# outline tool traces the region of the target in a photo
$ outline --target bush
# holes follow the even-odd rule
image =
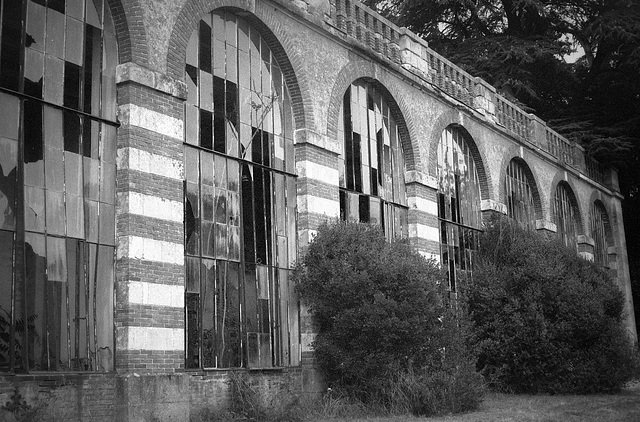
[[[475,325],[474,340],[479,356],[478,367],[493,387],[515,392],[580,393],[606,392],[618,390],[637,373],[637,357],[623,326],[623,296],[604,270],[578,256],[576,252],[554,241],[545,240],[535,233],[523,230],[504,219],[492,220],[481,239],[476,269],[466,288],[471,318]]]
[[[475,357],[468,352],[466,345],[466,325],[462,311],[447,309],[447,295],[441,273],[434,263],[425,259],[404,242],[387,242],[379,227],[355,223],[339,223],[321,227],[295,272],[294,279],[303,300],[307,303],[317,325],[318,332],[314,347],[318,362],[330,386],[366,403],[380,405],[389,410],[408,411],[422,415],[466,410],[476,407],[482,396],[482,381],[474,370]],[[442,396],[442,388],[468,398],[465,404],[455,404],[453,400],[435,405],[428,404],[428,400],[445,401],[427,392],[432,391]]]

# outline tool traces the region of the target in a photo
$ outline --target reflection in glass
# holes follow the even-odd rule
[[[295,251],[295,186],[292,131],[283,131],[293,120],[281,71],[273,71],[276,61],[267,44],[262,42],[260,34],[243,19],[228,12],[212,12],[203,20],[189,41],[186,69],[190,93],[185,108],[185,260],[187,267],[186,312],[186,367],[191,368],[265,367],[295,365],[299,363],[299,337],[296,324],[292,329],[299,302],[280,297],[281,281],[288,282],[288,277],[278,277],[279,272],[288,272],[292,260],[275,258]],[[291,314],[282,314],[279,301],[286,301]],[[195,262],[200,262],[208,270],[194,271]],[[194,133],[198,133],[197,149],[193,147]],[[257,281],[261,283],[259,299]],[[277,85],[277,94],[270,89]]]
[[[566,182],[562,182],[557,185],[553,206],[554,215],[557,228],[557,234],[560,241],[566,246],[570,248],[577,248],[577,236],[578,232],[577,227],[577,211],[575,198],[572,191]]]
[[[477,167],[471,151],[469,142],[465,139],[462,130],[455,127],[449,127],[443,131],[438,147],[438,215],[440,222],[440,236],[441,266],[447,270],[450,291],[457,291],[458,275],[472,276],[474,254],[478,247],[478,234],[481,230],[480,186]]]
[[[113,301],[115,225],[115,64],[116,44],[110,16],[102,0],[57,0],[39,1],[2,1],[0,8],[0,86],[20,93],[16,96],[0,92],[0,270],[0,323],[6,330],[0,343],[0,370],[17,372],[54,370],[93,371],[113,371]],[[52,106],[66,106],[65,111]]]
[[[408,226],[404,223],[407,219],[407,210],[404,182],[404,162],[402,148],[399,142],[398,129],[386,101],[376,87],[366,81],[356,81],[346,91],[339,116],[338,138],[343,142],[343,153],[339,156],[340,192],[340,215],[343,220],[366,222],[380,225],[388,238],[408,237]],[[388,218],[384,218],[383,208],[388,209]],[[375,210],[370,206],[375,200]],[[391,125],[382,123],[391,121]]]

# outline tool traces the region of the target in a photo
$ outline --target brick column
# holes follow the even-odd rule
[[[121,125],[118,133],[117,168],[117,215],[116,308],[116,367],[117,371],[146,372],[171,372],[184,367],[184,267],[183,226],[183,102],[186,97],[186,86],[182,83],[132,63],[118,65],[116,79],[118,90],[119,118]]]
[[[595,242],[590,236],[582,235],[577,235],[578,254],[586,260],[593,262],[594,258]]]
[[[406,172],[405,176],[407,203],[409,208],[408,215],[409,242],[413,246],[424,256],[440,262],[440,241],[437,202],[437,182],[435,178],[418,171],[413,170]]]
[[[296,172],[298,176],[297,183],[298,235],[298,258],[302,257],[306,250],[308,244],[316,233],[318,226],[325,222],[338,220],[340,215],[338,156],[341,147],[336,140],[331,140],[308,129],[296,130],[295,148]],[[303,372],[303,390],[308,393],[319,393],[324,391],[324,382],[315,368],[315,358],[311,344],[315,339],[316,327],[306,307],[302,304],[300,314],[301,349]]]

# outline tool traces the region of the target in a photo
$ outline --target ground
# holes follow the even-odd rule
[[[487,395],[479,410],[471,413],[431,418],[392,417],[337,419],[319,419],[314,422],[334,422],[338,421],[361,422],[397,422],[406,421],[417,422],[421,421],[428,422],[636,422],[640,421],[640,383],[635,383],[630,385],[618,394],[606,395],[588,395],[584,396],[570,395],[565,396],[561,395],[552,396],[546,395],[512,395],[491,393]]]

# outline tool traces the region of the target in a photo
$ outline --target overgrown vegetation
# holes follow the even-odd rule
[[[466,289],[471,317],[475,325],[475,342],[479,354],[478,367],[492,386],[512,392],[581,393],[610,392],[617,391],[628,381],[638,374],[638,358],[623,325],[623,295],[612,282],[606,271],[578,256],[575,252],[555,242],[545,240],[535,233],[523,230],[503,218],[491,221],[482,237],[476,270]]]
[[[404,242],[387,242],[379,227],[363,224],[341,222],[320,227],[305,256],[295,271],[294,278],[302,298],[307,303],[317,325],[318,334],[314,346],[317,359],[329,385],[347,396],[392,412],[428,415],[472,410],[479,405],[483,392],[482,380],[474,370],[475,357],[467,349],[467,323],[462,309],[449,306],[441,272],[435,264],[425,259]]]
[[[274,382],[260,377],[250,377],[244,372],[229,372],[230,401],[230,407],[226,409],[204,409],[190,418],[192,422],[224,422],[239,421],[262,422],[300,422],[310,413],[310,409],[304,407],[297,394],[291,391],[287,380],[283,380]]]

